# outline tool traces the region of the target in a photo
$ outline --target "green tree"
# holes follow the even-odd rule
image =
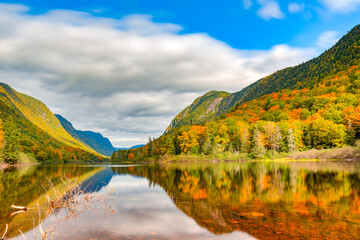
[[[148,142],[147,156],[150,157],[154,156],[154,143],[152,139],[151,138],[150,136]]]
[[[348,120],[347,131],[346,142],[347,144],[352,146],[355,145],[356,139],[356,134],[354,128],[352,127],[352,123],[350,119]]]
[[[4,141],[5,143],[3,151],[4,159],[6,163],[12,164],[16,164],[18,160],[19,156],[18,152],[19,137],[19,133],[11,116],[10,116],[5,123],[4,126],[5,133],[4,134]]]

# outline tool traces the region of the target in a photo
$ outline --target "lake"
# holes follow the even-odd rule
[[[40,230],[52,229],[53,239],[360,239],[360,164],[355,162],[344,162],[330,161],[328,162],[239,162],[194,164],[102,165],[42,165],[10,169],[0,172],[0,238],[7,223],[9,227],[6,235],[8,239],[24,239],[20,232],[28,239],[41,239]],[[59,192],[66,188],[67,183],[64,178],[80,184],[81,193],[75,198],[80,199],[84,197],[98,200],[84,205],[81,210],[71,211],[65,207],[50,211],[46,199],[47,194]],[[10,205],[27,206],[29,210],[12,215],[16,210]],[[105,195],[107,199],[98,198]],[[66,197],[59,196],[63,201]],[[49,232],[48,239],[52,239]]]

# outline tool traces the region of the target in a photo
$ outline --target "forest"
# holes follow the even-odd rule
[[[88,146],[72,137],[63,127],[54,114],[49,110],[45,104],[38,100],[29,96],[16,91],[6,84],[0,82],[0,160],[0,165],[3,162],[13,165],[18,163],[25,164],[40,162],[58,162],[56,163],[69,162],[101,161],[107,158],[99,154]]]
[[[289,155],[290,153],[315,149],[340,148],[344,146],[360,146],[360,141],[356,145],[356,141],[360,136],[360,25],[358,25],[337,42],[337,44],[318,57],[294,67],[285,68],[256,82],[240,91],[223,98],[217,114],[224,113],[216,119],[206,118],[201,121],[186,121],[186,116],[178,116],[175,120],[180,124],[182,119],[185,124],[169,130],[157,139],[149,138],[148,144],[144,147],[128,151],[118,151],[112,155],[111,161],[135,160],[146,157],[157,159],[168,156],[181,155],[206,156],[222,156],[239,159],[275,158]],[[233,108],[228,110],[224,105]]]
[[[101,161],[105,159],[99,155],[89,152],[77,147],[69,146],[55,139],[46,132],[32,123],[19,113],[7,106],[4,102],[0,101],[0,157],[8,164],[15,164],[19,162],[32,163],[37,162],[73,162],[96,161]]]
[[[349,69],[325,78],[312,88],[304,88],[296,90],[285,89],[236,106],[228,113],[221,116],[217,120],[195,125],[186,125],[176,128],[156,139],[150,138],[146,147],[125,151],[120,150],[112,155],[111,161],[137,160],[144,157],[157,158],[168,155],[213,155],[229,153],[236,156],[240,159],[247,158],[273,158],[297,151],[303,151],[314,148],[319,149],[342,147],[346,145],[353,146],[360,135],[360,69],[357,65]]]

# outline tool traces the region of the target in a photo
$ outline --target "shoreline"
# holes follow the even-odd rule
[[[12,164],[4,163],[0,163],[0,170],[5,170],[5,169],[14,167],[15,168],[29,166],[35,165],[39,165],[42,163],[25,163],[27,164],[23,163]]]

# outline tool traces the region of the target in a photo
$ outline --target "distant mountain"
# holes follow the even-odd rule
[[[72,137],[62,126],[60,122],[51,111],[47,108],[45,104],[34,98],[18,92],[5,83],[0,83],[0,118],[3,124],[11,120],[20,134],[18,146],[20,151],[31,157],[41,161],[94,161],[103,158],[92,149]],[[3,131],[7,131],[6,127],[0,122]],[[1,134],[0,142],[3,142],[3,137]]]
[[[191,104],[182,111],[173,119],[168,127],[167,126],[166,132],[169,132],[173,128],[185,125],[203,123],[201,122],[207,121],[215,117],[218,112],[221,111],[220,107],[223,100],[231,95],[230,93],[222,91],[211,91],[198,98]]]
[[[96,133],[91,131],[86,131],[76,130],[70,122],[66,119],[60,115],[56,114],[55,115],[60,122],[63,127],[71,136],[90,147],[97,152],[105,156],[111,156],[111,155],[115,150],[108,138],[103,137],[100,133]]]
[[[121,150],[126,150],[139,148],[145,146],[145,144],[141,144],[139,145],[135,145],[129,148],[115,148],[116,151]]]
[[[225,113],[227,113],[237,105],[251,100],[259,98],[265,95],[285,89],[293,90],[306,88],[311,89],[315,87],[325,78],[331,76],[348,69],[360,63],[360,25],[358,25],[336,43],[333,47],[326,51],[318,57],[294,67],[289,67],[276,72],[266,77],[261,79],[245,88],[240,91],[231,94],[225,93],[222,97],[214,96],[218,92],[212,91],[207,93],[203,96],[196,99],[193,104],[187,107],[174,118],[166,131],[167,132],[172,128],[177,126],[190,124],[191,119],[193,124],[206,122]],[[211,112],[211,114],[206,114],[206,107],[215,106],[216,112]]]

